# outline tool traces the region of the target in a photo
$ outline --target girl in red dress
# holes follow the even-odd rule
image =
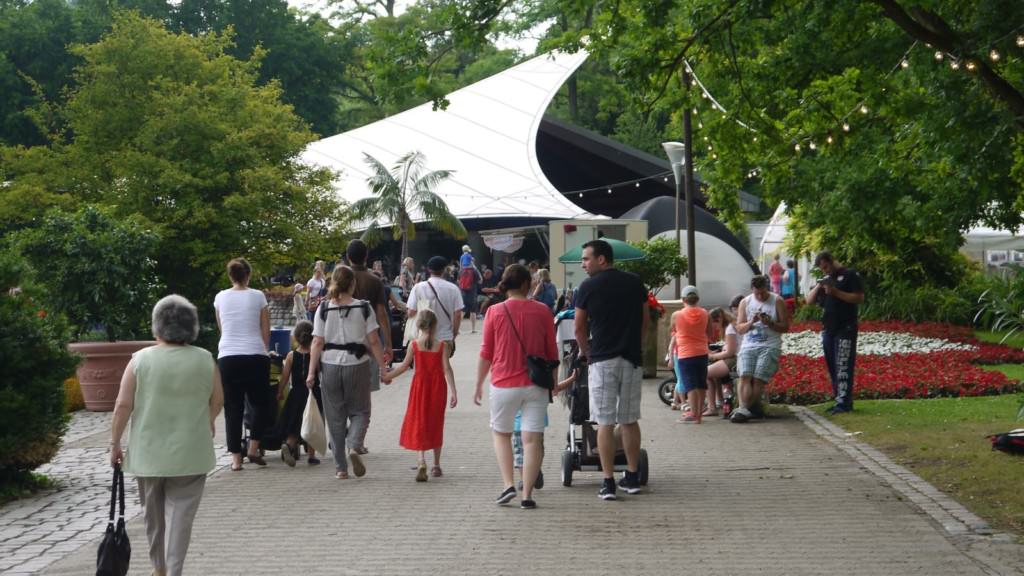
[[[443,432],[446,403],[453,409],[457,404],[457,392],[446,343],[436,338],[437,318],[429,309],[419,310],[416,317],[418,336],[411,345],[412,353],[406,355],[402,364],[384,376],[385,382],[389,382],[409,369],[411,361],[415,360],[415,372],[410,390],[407,409],[400,436],[400,446],[419,452],[416,482],[426,482],[428,478],[426,463],[426,451],[433,450],[434,464],[430,475],[437,477],[443,476],[440,462],[443,440]],[[452,398],[447,403],[446,384]]]

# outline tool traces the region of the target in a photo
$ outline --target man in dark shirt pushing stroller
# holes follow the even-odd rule
[[[644,309],[647,299],[647,291],[636,275],[613,268],[614,257],[610,244],[601,239],[585,243],[582,254],[582,267],[589,276],[578,288],[575,304],[575,333],[581,356],[590,364],[588,382],[591,419],[598,424],[598,448],[604,480],[598,496],[604,500],[616,500],[616,485],[614,481],[615,442],[614,429],[618,423],[622,434],[622,442],[627,461],[627,469],[618,486],[629,494],[640,493],[641,486],[638,470],[640,456],[641,434],[639,425],[642,375],[642,338],[648,323],[648,317]]]

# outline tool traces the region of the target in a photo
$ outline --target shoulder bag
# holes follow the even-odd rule
[[[97,565],[96,576],[124,576],[128,573],[129,563],[131,555],[131,548],[125,525],[124,480],[121,465],[115,465],[111,490],[111,498],[108,524],[97,553]],[[120,512],[115,528],[115,505],[119,500],[120,506]]]
[[[528,354],[523,343],[509,311],[506,303],[502,306],[507,316],[526,359],[529,378],[533,384],[550,391],[554,389],[554,382],[552,371],[559,363],[555,361],[550,361],[542,357]]]

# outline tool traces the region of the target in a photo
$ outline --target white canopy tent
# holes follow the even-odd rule
[[[363,159],[366,152],[389,166],[407,152],[418,150],[425,155],[429,169],[455,170],[453,177],[441,184],[437,190],[455,216],[463,220],[486,218],[527,218],[564,219],[589,215],[568,200],[548,181],[538,164],[536,138],[545,110],[561,86],[588,56],[585,51],[574,54],[554,52],[539,56],[450,94],[448,109],[435,111],[429,103],[362,127],[312,143],[302,155],[303,161],[341,172],[334,187],[342,199],[351,202],[373,195],[365,182],[371,171]]]
[[[994,229],[977,225],[966,233],[960,251],[971,259],[984,264],[987,269],[995,269],[1009,265],[1024,266],[1024,237],[1010,231]],[[767,226],[760,247],[759,264],[765,271],[775,254],[780,254],[783,264],[788,256],[785,252],[784,245],[788,235],[787,226],[789,219],[785,212],[786,206],[781,202]],[[813,263],[808,259],[795,258],[800,275],[803,294],[811,287],[811,279],[807,273]]]

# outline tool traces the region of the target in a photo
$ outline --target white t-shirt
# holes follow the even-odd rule
[[[309,296],[317,296],[326,285],[326,278],[322,280],[313,277],[307,281],[306,286]]]
[[[454,340],[453,327],[453,320],[464,307],[461,290],[454,284],[438,277],[431,277],[427,281],[418,283],[410,294],[407,305],[410,310],[417,310],[417,300],[436,300],[434,307],[438,319],[437,334],[438,340],[449,341]],[[430,290],[432,285],[435,290]],[[436,289],[437,295],[433,294]]]
[[[268,307],[268,302],[262,291],[251,289],[239,290],[227,289],[216,294],[214,305],[220,321],[221,335],[218,347],[218,358],[242,355],[267,355],[266,345],[263,339],[260,319],[262,310]]]
[[[325,321],[318,310],[314,312],[314,324],[313,335],[324,338],[326,343],[337,344],[357,343],[367,345],[367,353],[357,359],[355,353],[345,350],[324,350],[321,356],[321,362],[329,364],[350,366],[365,363],[372,357],[367,342],[367,336],[377,330],[379,326],[376,319],[376,314],[366,300],[354,300],[346,305],[352,307],[335,310],[338,305],[330,301],[325,301],[328,308]],[[365,315],[361,307],[364,303],[370,312]]]
[[[751,327],[744,335],[741,348],[767,347],[781,349],[782,345],[782,335],[758,320]],[[746,306],[746,316],[748,320],[762,313],[767,314],[773,322],[778,321],[776,303],[779,296],[773,293],[769,293],[769,297],[765,302],[761,302],[752,294],[747,296],[741,304]]]

